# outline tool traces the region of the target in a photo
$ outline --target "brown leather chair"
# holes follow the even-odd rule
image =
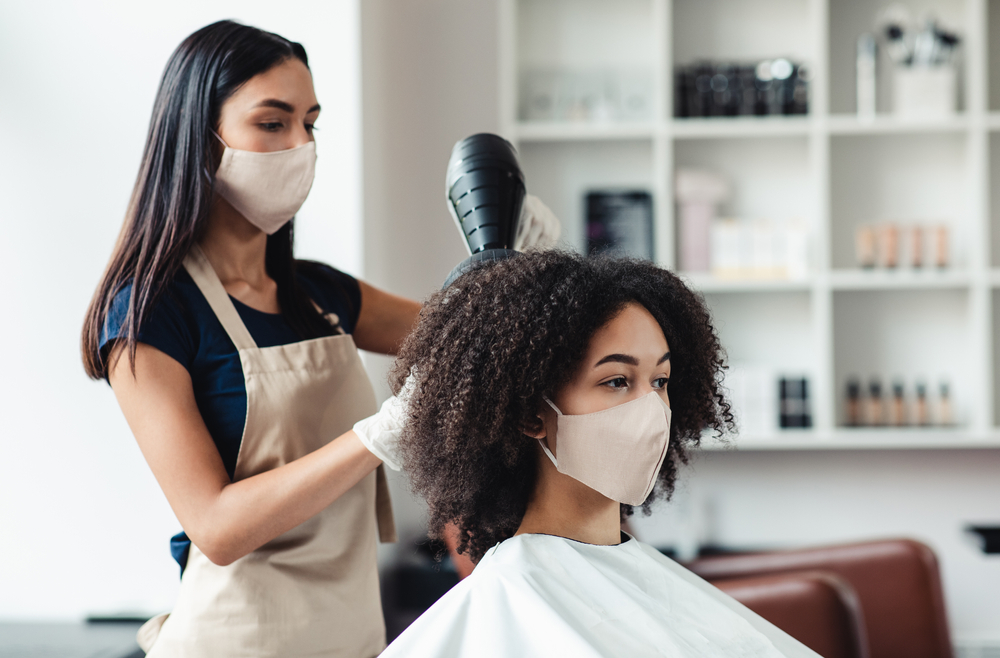
[[[916,541],[899,539],[797,550],[700,558],[684,566],[709,581],[809,570],[833,573],[848,582],[856,592],[861,606],[871,658],[954,658],[945,611],[944,600],[936,558],[930,548]]]
[[[825,658],[869,658],[868,647],[861,610],[854,590],[840,577],[824,572],[791,572],[780,574],[742,578],[715,580],[712,584]]]

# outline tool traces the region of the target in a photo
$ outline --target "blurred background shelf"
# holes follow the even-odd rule
[[[1000,434],[971,435],[962,428],[894,428],[860,429],[840,428],[832,432],[796,431],[787,430],[773,435],[739,437],[726,443],[715,439],[703,440],[701,449],[709,452],[724,451],[764,451],[787,450],[807,451],[818,450],[957,450],[1000,449]]]
[[[513,134],[518,141],[523,142],[614,140],[634,140],[651,139],[656,135],[657,129],[653,124],[631,123],[598,123],[580,122],[576,123],[538,122],[531,123],[521,122],[514,127]]]
[[[677,139],[741,137],[748,137],[804,135],[808,134],[813,123],[809,117],[775,116],[765,117],[723,117],[674,119],[669,123],[671,135]]]
[[[952,118],[944,119],[905,119],[888,115],[877,115],[874,119],[868,120],[859,119],[856,115],[830,115],[827,120],[827,128],[830,134],[845,135],[886,134],[961,132],[970,129],[970,121],[968,116],[960,114]]]
[[[812,277],[802,279],[731,279],[715,277],[709,274],[684,273],[681,277],[694,288],[702,292],[724,293],[747,292],[802,291],[810,291],[816,280]]]
[[[812,425],[820,444],[843,448],[976,445],[1000,426],[1000,356],[984,360],[973,355],[1000,353],[1000,309],[1000,203],[1000,133],[1000,83],[1000,47],[986,39],[989,19],[1000,25],[1000,0],[932,0],[910,6],[913,11],[930,10],[947,25],[960,28],[963,39],[956,114],[940,119],[911,119],[892,114],[891,63],[880,53],[876,117],[864,121],[855,114],[855,46],[858,34],[873,30],[878,7],[862,0],[748,0],[739,3],[709,0],[502,0],[500,39],[500,114],[502,130],[517,146],[530,185],[563,220],[566,245],[586,250],[585,194],[595,190],[642,190],[652,195],[654,258],[675,271],[680,261],[674,178],[679,170],[709,170],[729,180],[732,190],[720,216],[799,222],[808,231],[808,276],[791,279],[717,278],[706,272],[681,272],[709,303],[731,363],[741,368],[807,378]],[[808,114],[675,118],[674,68],[694,62],[753,62],[782,56],[809,68]],[[847,381],[855,376],[866,383],[874,376],[905,380],[909,398],[918,379],[936,393],[941,382],[950,382],[959,430],[949,431],[941,441],[922,433],[841,435]],[[949,267],[860,270],[855,261],[855,228],[887,221],[948,227]],[[560,89],[597,90],[639,98],[639,112],[625,121],[597,101],[567,110],[575,121],[536,121],[538,85],[556,85],[551,111],[558,110]],[[812,439],[790,441],[783,436],[760,444],[773,451],[811,444]],[[913,328],[929,346],[898,337]]]
[[[830,285],[833,290],[913,290],[951,288],[955,289],[966,288],[972,284],[972,277],[965,271],[948,269],[940,270],[929,268],[918,270],[907,268],[892,270],[881,269],[865,270],[835,270],[830,273]]]

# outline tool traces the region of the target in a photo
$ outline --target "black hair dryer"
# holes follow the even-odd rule
[[[471,256],[455,267],[444,283],[445,288],[463,273],[482,263],[507,259],[517,254],[513,248],[526,191],[523,176],[518,163],[514,147],[506,140],[494,134],[479,133],[459,141],[454,147],[449,161],[446,178],[447,203],[450,211],[465,241]]]

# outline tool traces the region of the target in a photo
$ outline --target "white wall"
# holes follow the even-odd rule
[[[498,131],[496,1],[492,0],[423,0],[416,2],[365,0],[361,6],[362,39],[365,277],[374,284],[420,300],[438,288],[452,268],[468,255],[445,205],[444,176],[452,146],[457,140],[477,132]],[[390,482],[401,540],[398,546],[382,547],[383,563],[411,550],[412,540],[425,536],[424,506],[409,495],[404,480],[390,471]],[[391,359],[366,354],[370,377],[382,395],[387,394],[385,375]]]
[[[76,618],[88,613],[153,612],[171,608],[179,573],[168,552],[168,538],[180,528],[141,456],[107,385],[86,379],[77,347],[83,314],[112,249],[135,178],[159,76],[172,50],[187,34],[217,19],[233,18],[302,42],[308,51],[323,112],[319,122],[317,180],[297,223],[299,255],[321,259],[355,274],[361,273],[360,84],[358,0],[310,0],[275,4],[261,0],[176,0],[166,3],[107,0],[0,2],[0,281],[0,345],[4,345],[0,391],[0,618]]]

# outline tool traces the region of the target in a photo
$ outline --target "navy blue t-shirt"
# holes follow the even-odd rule
[[[190,374],[197,405],[231,480],[234,476],[247,412],[247,397],[242,367],[237,350],[194,281],[185,270],[181,269],[139,329],[138,340],[167,354],[186,368]],[[297,277],[304,292],[327,313],[336,314],[345,333],[353,333],[361,308],[360,288],[356,279],[329,266],[316,263],[298,268]],[[229,296],[257,346],[262,348],[293,343],[302,340],[282,315],[260,312]],[[122,336],[132,285],[127,285],[116,296],[102,333],[101,350],[105,356],[113,341]],[[184,569],[189,545],[187,537],[182,533],[171,540],[172,553]]]

